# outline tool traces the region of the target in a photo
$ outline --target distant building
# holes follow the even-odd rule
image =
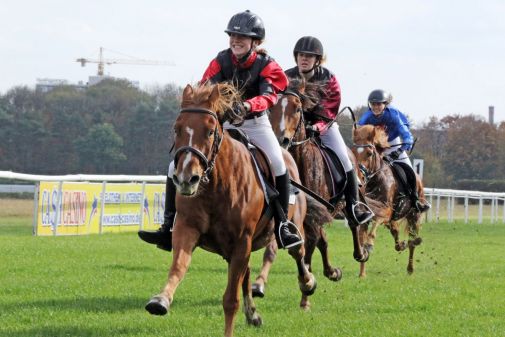
[[[95,85],[106,79],[120,79],[107,75],[101,76],[89,76],[87,84],[80,81],[76,84],[70,84],[67,80],[63,79],[51,79],[45,78],[36,80],[36,90],[45,93],[49,92],[58,87],[63,86],[70,86],[79,89],[83,90],[89,86]],[[131,83],[133,87],[138,89],[140,86],[140,82],[124,79]]]

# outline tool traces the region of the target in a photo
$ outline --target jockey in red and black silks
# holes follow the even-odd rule
[[[215,83],[229,81],[244,94],[242,97],[244,101],[249,103],[251,107],[250,113],[254,115],[263,112],[274,105],[277,101],[277,94],[282,91],[287,87],[288,81],[281,67],[269,56],[261,52],[251,51],[246,60],[240,62],[229,48],[220,52],[215,59],[213,59],[204,73],[200,83],[208,81]]]
[[[323,109],[322,111],[318,112],[318,114],[326,119],[317,118],[317,115],[312,116],[314,120],[313,126],[315,126],[318,132],[323,131],[328,123],[336,117],[339,111],[341,100],[341,89],[335,75],[328,69],[322,66],[317,66],[313,71],[313,75],[308,80],[309,82],[318,83],[325,83],[324,87],[325,97],[321,102]],[[297,66],[284,71],[289,78],[297,78],[302,79],[301,73]]]
[[[236,14],[231,18],[225,31],[229,36],[229,48],[218,53],[217,57],[212,60],[205,71],[200,83],[203,84],[207,82],[215,83],[230,82],[242,93],[243,102],[238,102],[234,108],[239,115],[245,114],[244,122],[238,127],[227,122],[223,124],[223,129],[239,129],[245,133],[253,143],[262,149],[270,159],[273,172],[275,176],[275,185],[279,193],[278,200],[282,210],[274,213],[276,227],[275,232],[278,244],[282,248],[289,248],[298,246],[303,243],[301,236],[290,232],[289,226],[294,226],[286,217],[289,205],[289,191],[290,181],[281,148],[271,126],[267,112],[277,101],[277,94],[286,89],[288,82],[287,78],[280,66],[262,50],[256,50],[265,38],[265,30],[263,22],[259,16],[247,10]],[[146,242],[156,244],[162,249],[171,250],[171,236],[175,215],[175,199],[168,198],[169,193],[175,195],[175,187],[172,178],[174,171],[174,162],[169,165],[167,180],[167,199],[165,209],[165,222],[157,232],[140,231],[139,236]]]
[[[352,223],[364,224],[370,220],[374,214],[363,204],[359,202],[358,185],[357,177],[351,161],[348,155],[348,149],[339,130],[338,124],[333,121],[338,114],[341,101],[341,91],[340,86],[334,74],[329,70],[321,65],[324,58],[323,44],[317,38],[310,36],[306,36],[299,39],[295,45],[293,52],[296,64],[296,67],[287,70],[286,75],[290,78],[299,78],[312,83],[316,83],[324,86],[324,95],[320,103],[322,107],[322,111],[309,112],[307,118],[311,123],[309,127],[311,131],[318,133],[322,144],[331,149],[339,158],[346,174],[346,185],[344,193],[347,213],[354,218]]]

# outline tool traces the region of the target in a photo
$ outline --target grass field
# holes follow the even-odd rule
[[[300,311],[295,265],[286,252],[280,252],[271,274],[265,298],[255,301],[265,324],[260,328],[248,327],[241,311],[237,316],[235,336],[477,336],[505,336],[505,267],[504,258],[505,224],[449,224],[445,222],[437,224],[425,224],[422,231],[423,243],[417,251],[414,275],[406,274],[407,253],[397,254],[393,248],[393,240],[385,229],[380,230],[375,249],[368,264],[368,278],[357,279],[359,265],[352,260],[351,234],[338,222],[328,228],[333,263],[344,269],[343,281],[333,283],[323,277],[318,253],[313,267],[319,286],[311,300],[313,308],[307,312]],[[224,318],[221,302],[226,282],[226,263],[220,257],[197,249],[189,272],[179,288],[168,316],[158,317],[149,315],[143,308],[148,299],[159,291],[165,280],[172,255],[141,242],[134,233],[65,237],[32,237],[31,232],[31,201],[0,199],[0,336],[18,337],[29,336],[219,336],[223,334]],[[255,252],[252,259],[253,275],[257,274],[262,252]]]

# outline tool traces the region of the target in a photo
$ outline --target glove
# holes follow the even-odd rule
[[[308,138],[311,138],[319,136],[320,133],[315,125],[307,125],[305,126],[306,132],[306,134]]]
[[[235,115],[244,117],[247,111],[246,107],[244,106],[243,102],[234,102],[232,106],[232,110]]]

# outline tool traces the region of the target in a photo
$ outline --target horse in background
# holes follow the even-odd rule
[[[390,162],[384,160],[382,155],[385,150],[390,147],[386,133],[382,128],[371,125],[364,125],[353,130],[353,151],[361,167],[360,178],[364,183],[364,188],[366,196],[380,202],[383,210],[372,221],[372,226],[370,230],[363,226],[360,231],[361,240],[364,244],[364,249],[370,252],[372,251],[377,229],[380,224],[384,224],[390,231],[394,239],[396,251],[404,251],[408,246],[409,252],[407,271],[411,275],[414,270],[414,250],[423,241],[419,235],[421,215],[414,206],[408,194],[404,192],[403,186],[397,179]],[[409,238],[408,242],[400,241],[399,236],[401,222],[406,222],[406,228]],[[420,177],[416,174],[419,198],[425,199],[423,185]],[[360,277],[366,277],[365,262],[360,264]]]
[[[274,239],[274,223],[271,219],[272,213],[267,202],[261,179],[251,154],[244,144],[232,138],[222,127],[223,122],[237,117],[228,115],[234,102],[240,99],[239,93],[229,84],[217,84],[198,87],[186,86],[183,92],[181,111],[174,125],[175,137],[175,170],[173,179],[177,189],[176,201],[177,215],[173,231],[173,258],[166,283],[161,292],[149,301],[145,308],[152,314],[163,315],[167,313],[173,301],[175,292],[187,271],[195,248],[200,247],[210,252],[218,254],[228,263],[228,280],[222,303],[225,316],[224,336],[229,337],[233,335],[235,317],[240,305],[239,294],[241,288],[244,301],[243,307],[247,323],[256,326],[262,325],[262,321],[252,298],[249,261],[251,252],[264,247]],[[304,245],[289,249],[289,253],[297,263],[299,290],[308,295],[313,293],[316,286],[315,279],[304,263]],[[304,233],[302,224],[306,211],[306,197],[301,192],[296,197],[295,204],[290,206],[288,216],[297,226],[303,238]],[[299,181],[296,163],[285,150],[283,154],[292,180]]]
[[[297,164],[302,184],[316,193],[326,200],[332,198],[330,187],[332,183],[321,153],[315,142],[314,136],[306,134],[303,110],[310,110],[316,108],[321,98],[322,93],[320,85],[291,80],[289,87],[280,97],[276,105],[270,109],[270,119],[273,129],[281,144],[290,151]],[[322,258],[325,276],[332,281],[339,281],[342,276],[342,270],[331,266],[329,258],[327,237],[323,225],[330,222],[335,218],[343,219],[344,201],[339,201],[331,214],[326,210],[313,217],[311,222],[305,221],[304,226],[306,235],[305,244],[305,261],[310,267],[312,259],[312,255],[316,247],[320,250]],[[262,269],[254,284],[255,290],[259,289],[258,294],[262,297],[269,270],[275,257],[276,246],[269,246],[265,254]],[[350,226],[353,237],[354,251],[353,256],[358,261],[366,261],[368,257],[368,252],[363,250],[359,240],[357,227]],[[307,309],[310,305],[307,297],[302,296],[300,306]],[[349,157],[357,167],[353,153],[348,149]]]

